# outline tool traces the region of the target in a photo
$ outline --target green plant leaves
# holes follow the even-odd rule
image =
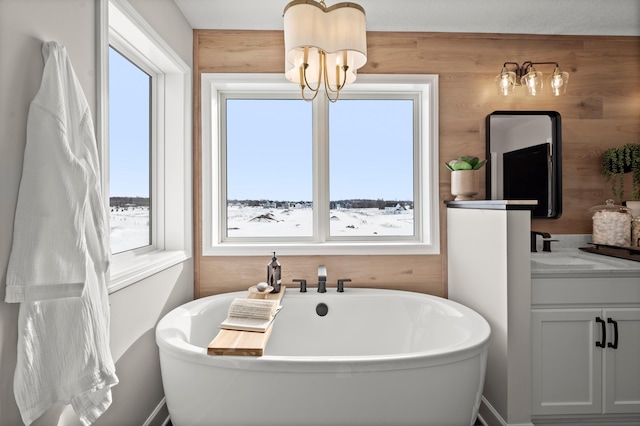
[[[463,156],[456,159],[452,160],[444,164],[450,171],[467,170],[477,170],[486,164],[486,160],[480,161],[478,157]]]
[[[622,201],[624,194],[624,181],[623,174],[627,172],[631,171],[633,175],[632,182],[632,200],[640,199],[640,144],[634,143],[629,143],[619,148],[610,148],[605,151],[603,157],[603,172],[607,182],[611,182],[611,188],[613,195]]]

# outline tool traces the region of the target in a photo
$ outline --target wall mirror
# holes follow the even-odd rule
[[[562,212],[561,133],[561,118],[559,113],[554,111],[495,111],[486,117],[486,154],[488,161],[486,169],[486,191],[488,199],[521,200],[538,200],[538,205],[532,210],[532,218],[559,218]]]

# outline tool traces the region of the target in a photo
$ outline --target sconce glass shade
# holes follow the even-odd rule
[[[554,96],[558,96],[562,95],[566,92],[569,76],[568,72],[561,72],[560,68],[556,67],[553,73],[547,79],[547,83],[551,91]]]
[[[366,20],[364,9],[355,3],[339,3],[328,8],[324,6],[324,2],[319,3],[312,0],[293,0],[284,8],[285,75],[288,80],[300,84],[304,93],[305,86],[316,93],[322,83],[327,91],[338,92],[344,85],[355,81],[358,69],[367,63]]]
[[[526,94],[529,96],[535,96],[541,93],[543,85],[542,73],[535,70],[534,66],[531,66],[528,73],[521,79],[523,85],[526,89]]]
[[[513,92],[516,84],[516,73],[512,71],[507,71],[509,70],[504,66],[500,74],[496,76],[495,81],[497,90],[499,94],[503,96],[507,96]]]

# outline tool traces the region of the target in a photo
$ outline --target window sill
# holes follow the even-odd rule
[[[157,273],[187,260],[192,257],[189,252],[183,250],[161,251],[157,250],[139,255],[125,260],[113,261],[110,268],[110,282],[108,286],[109,294],[113,293]]]

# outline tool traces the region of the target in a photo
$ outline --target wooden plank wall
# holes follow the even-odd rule
[[[601,157],[605,148],[640,141],[640,37],[555,36],[448,33],[396,33],[368,32],[368,64],[358,73],[411,74],[439,74],[440,164],[461,155],[485,156],[485,116],[496,110],[556,110],[562,115],[563,148],[563,216],[556,220],[534,220],[531,228],[556,234],[591,234],[591,219],[587,209],[612,196],[601,172]],[[268,257],[202,257],[201,252],[201,202],[200,73],[219,72],[283,72],[284,62],[283,34],[279,31],[232,31],[194,30],[194,172],[195,292],[197,297],[246,288],[265,278]],[[330,283],[339,278],[352,278],[351,286],[396,288],[446,296],[446,209],[441,206],[441,255],[419,256],[327,256],[281,257],[284,282],[288,284],[292,278],[305,278],[314,286],[318,264],[327,264]],[[548,96],[529,98],[521,91],[506,98],[497,95],[493,83],[504,62],[521,62],[528,61],[556,61],[570,76],[567,94],[558,98]],[[450,173],[440,165],[440,201],[450,199]],[[542,66],[538,70],[548,73],[553,70]]]

